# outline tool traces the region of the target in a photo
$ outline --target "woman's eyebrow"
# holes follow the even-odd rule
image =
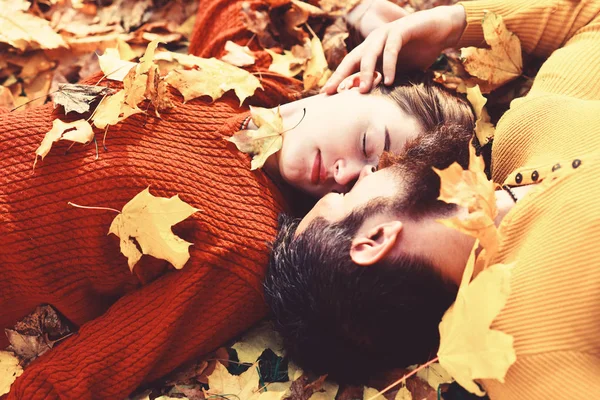
[[[388,152],[391,146],[389,130],[388,129],[386,125],[385,130],[385,137],[384,148],[384,152]]]

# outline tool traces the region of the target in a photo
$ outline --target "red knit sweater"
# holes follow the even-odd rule
[[[78,332],[32,363],[13,385],[7,399],[122,399],[144,382],[158,378],[183,363],[213,349],[242,332],[265,315],[261,285],[268,252],[267,243],[274,238],[277,216],[284,204],[281,194],[263,173],[249,171],[249,160],[222,138],[237,130],[247,111],[231,94],[211,104],[202,100],[179,105],[160,119],[139,114],[108,130],[106,153],[101,149],[96,161],[94,145],[74,147],[65,154],[68,143],[57,143],[32,174],[34,152],[54,118],[63,116],[49,105],[24,112],[0,113],[0,328],[10,327],[42,303],[50,303],[80,328]],[[165,262],[144,256],[132,275],[119,249],[119,238],[107,234],[114,212],[72,208],[67,202],[121,209],[132,197],[149,185],[154,195],[168,197],[178,194],[185,201],[201,211],[176,226],[175,233],[192,243],[190,260],[182,270],[176,271]],[[251,37],[240,20],[240,2],[229,0],[202,0],[190,52],[203,57],[220,56],[227,39],[245,44]],[[273,106],[286,101],[301,88],[297,81],[262,77],[263,90],[249,100],[252,105]],[[8,345],[5,335],[0,335],[0,349]],[[258,64],[264,67],[269,58],[262,54]]]

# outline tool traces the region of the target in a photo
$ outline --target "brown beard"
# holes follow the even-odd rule
[[[438,200],[440,185],[439,177],[432,168],[444,169],[456,161],[464,168],[468,168],[469,158],[469,146],[474,132],[457,125],[450,126],[439,126],[434,131],[426,132],[407,142],[401,152],[396,154],[384,153],[381,158],[378,168],[389,168],[394,175],[403,181],[403,185],[406,189],[394,201],[394,211],[415,219],[434,214],[444,214],[453,210],[454,206]]]

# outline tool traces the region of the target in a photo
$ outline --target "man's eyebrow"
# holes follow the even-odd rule
[[[387,125],[385,128],[385,137],[384,148],[384,152],[388,152],[391,146],[390,136],[389,131]]]

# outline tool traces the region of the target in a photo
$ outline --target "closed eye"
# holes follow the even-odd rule
[[[385,137],[384,148],[384,152],[389,152],[391,145],[390,135],[387,126],[385,128]]]
[[[363,136],[363,153],[366,159],[367,158],[368,158],[367,152],[366,149],[366,135],[367,137],[366,131]]]

